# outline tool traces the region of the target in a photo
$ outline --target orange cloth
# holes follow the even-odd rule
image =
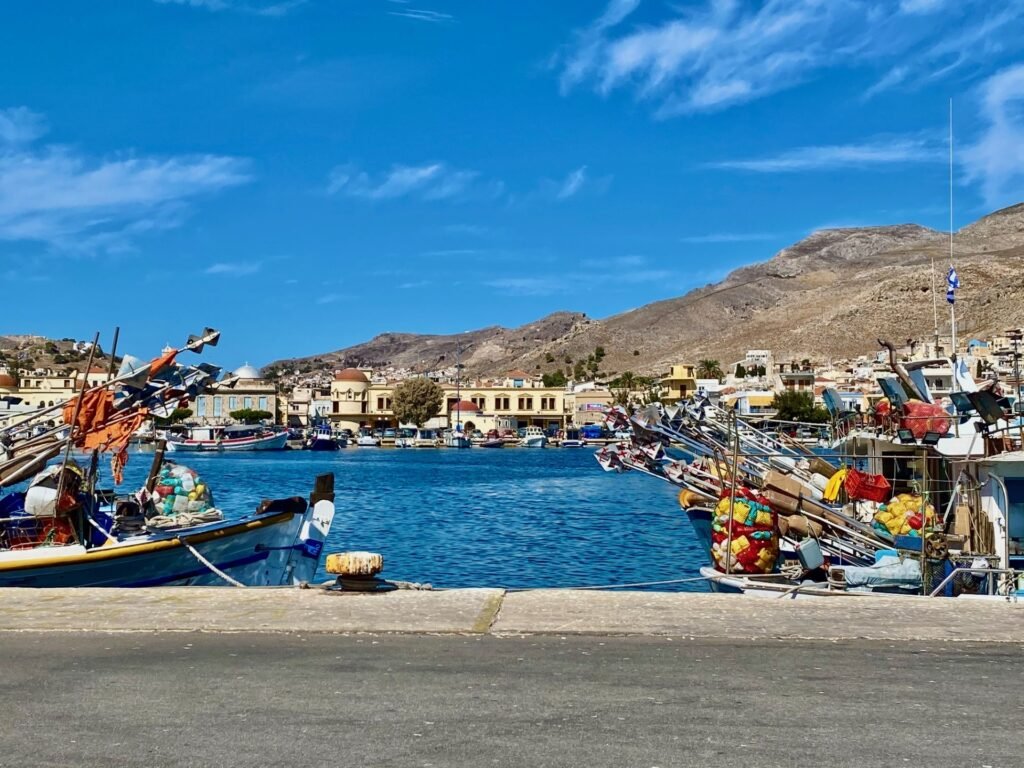
[[[152,378],[164,368],[171,364],[175,359],[177,352],[176,350],[171,350],[160,356],[150,362],[149,378]]]
[[[114,412],[114,394],[107,389],[98,387],[84,392],[84,394],[74,397],[66,403],[63,409],[63,419],[65,423],[70,425],[75,417],[75,410],[78,399],[82,397],[82,404],[75,422],[72,426],[74,432],[84,433],[104,424]]]

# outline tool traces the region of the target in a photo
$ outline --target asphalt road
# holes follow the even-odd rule
[[[559,766],[667,768],[671,766],[863,768],[900,766],[1017,768],[1024,765],[1024,646],[1009,644],[697,641],[652,637],[339,636],[335,635],[6,633],[0,634],[0,766],[328,766]]]

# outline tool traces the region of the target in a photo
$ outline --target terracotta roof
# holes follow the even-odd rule
[[[476,413],[481,410],[477,405],[470,401],[462,400],[452,405],[451,411]]]
[[[17,383],[15,378],[7,374],[0,374],[0,387],[14,387]]]
[[[335,372],[334,377],[335,381],[343,381],[365,383],[369,383],[369,380],[365,374],[357,369],[353,368],[348,368]]]
[[[534,378],[532,374],[523,371],[518,369],[514,369],[516,370],[509,371],[507,375],[508,378],[517,379],[530,379]]]

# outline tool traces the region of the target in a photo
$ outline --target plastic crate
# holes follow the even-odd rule
[[[854,469],[850,469],[847,474],[844,486],[848,496],[852,499],[871,501],[878,503],[884,503],[892,497],[892,486],[884,476],[864,473]]]

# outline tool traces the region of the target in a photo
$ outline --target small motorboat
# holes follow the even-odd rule
[[[396,448],[412,448],[416,446],[416,442],[417,430],[410,428],[400,428],[394,438],[394,444]]]
[[[413,442],[413,446],[419,448],[433,448],[438,447],[439,443],[437,432],[433,429],[426,429],[422,428],[417,430]]]
[[[546,447],[548,440],[544,431],[539,426],[527,426],[525,430],[524,434],[520,442],[520,446],[532,448],[541,448]]]
[[[381,445],[381,439],[368,430],[361,430],[356,440],[356,445],[362,447],[376,447]]]
[[[573,428],[568,428],[565,432],[563,437],[559,443],[561,447],[571,448],[586,447],[586,441],[581,438],[580,430]]]

